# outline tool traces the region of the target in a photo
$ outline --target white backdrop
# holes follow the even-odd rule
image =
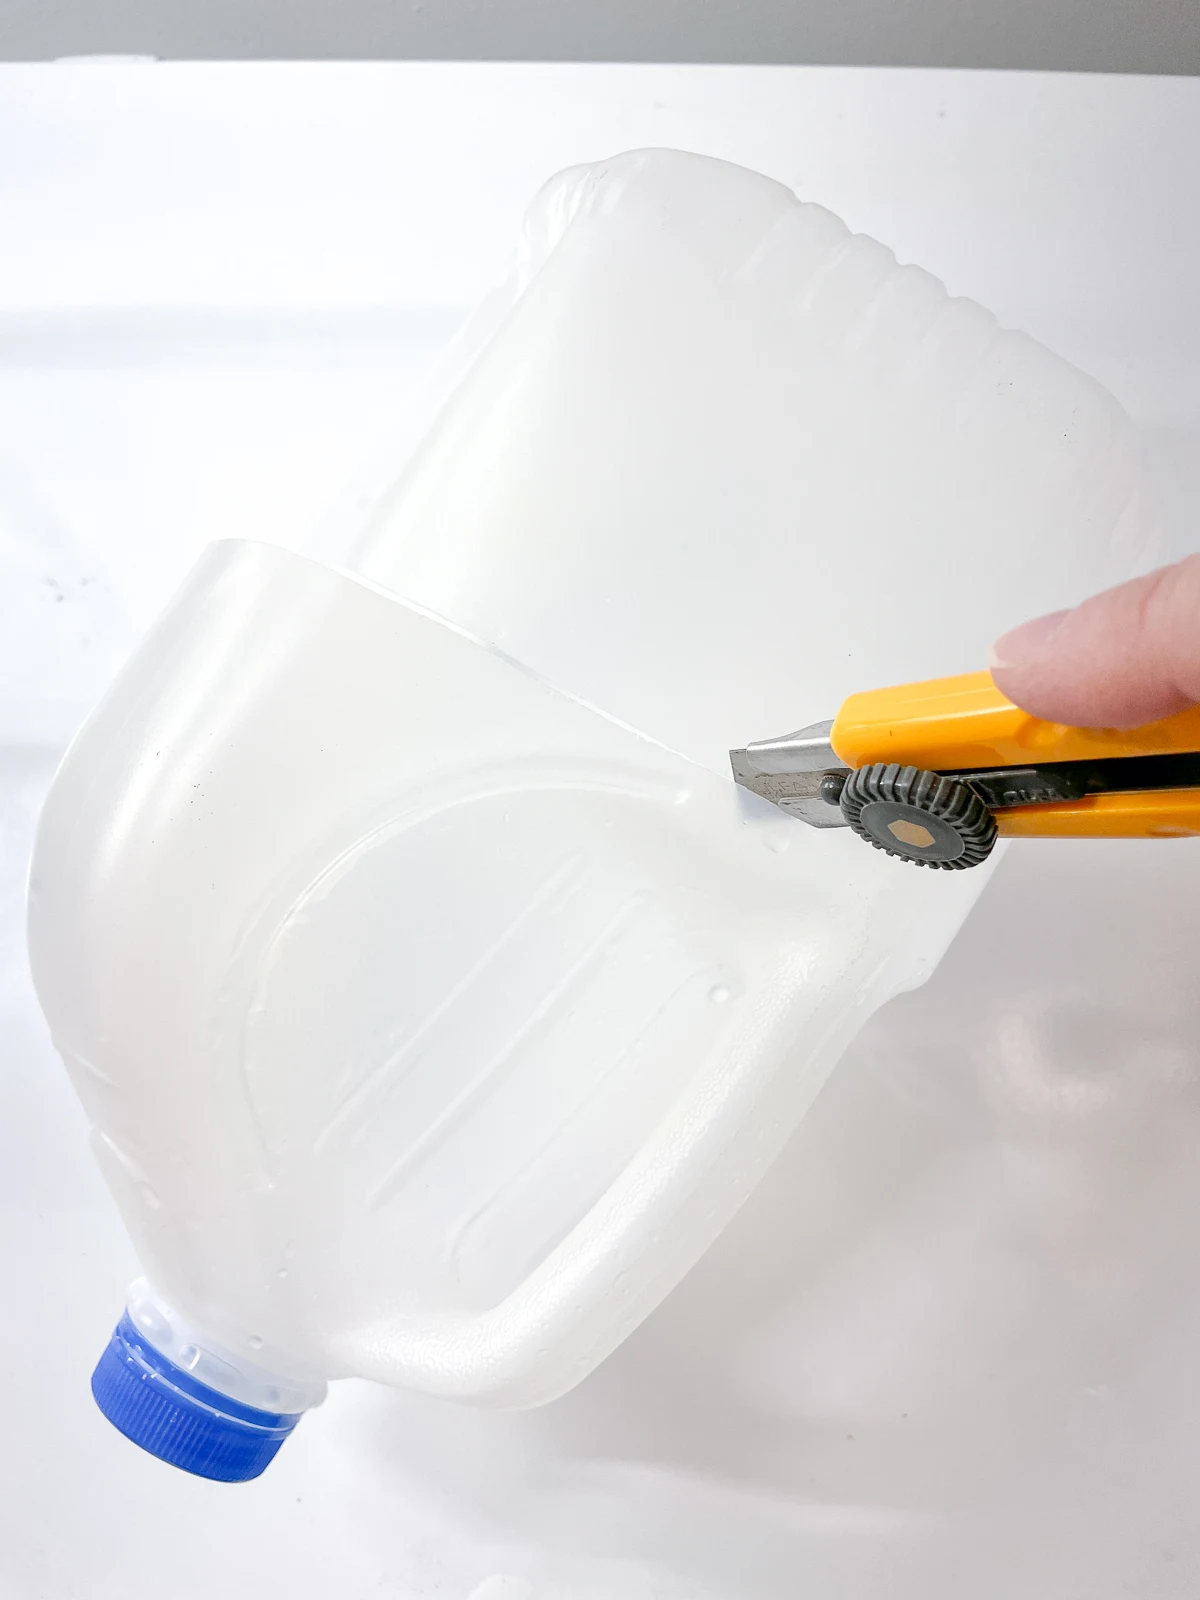
[[[209,537],[240,534],[300,546],[352,524],[362,468],[399,448],[414,387],[465,313],[503,268],[528,197],[556,168],[638,145],[668,144],[734,159],[782,178],[1105,380],[1141,424],[1174,549],[1200,547],[1200,85],[1194,81],[833,69],[394,65],[0,67],[0,1005],[6,1050],[0,1085],[0,1240],[10,1297],[0,1336],[6,1447],[0,1475],[0,1590],[6,1597],[445,1596],[450,1600],[739,1600],[1193,1596],[1200,1588],[1200,1070],[1197,1059],[1200,844],[1016,844],[931,985],[885,1008],[841,1065],[788,1152],[724,1238],[650,1321],[581,1389],[539,1414],[483,1414],[347,1383],[304,1423],[262,1481],[233,1490],[185,1478],[125,1445],[94,1409],[86,1385],[135,1264],[85,1148],[85,1127],[31,998],[19,910],[31,824],[58,751],[117,663]]]

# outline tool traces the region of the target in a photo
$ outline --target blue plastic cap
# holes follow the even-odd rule
[[[301,1414],[275,1414],[241,1404],[200,1382],[155,1349],[137,1329],[126,1312],[118,1324],[93,1374],[91,1385],[94,1398],[106,1418],[130,1440],[158,1458],[195,1475],[222,1482],[244,1482],[261,1475],[297,1422]]]

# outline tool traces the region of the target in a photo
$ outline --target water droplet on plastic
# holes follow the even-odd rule
[[[250,1335],[247,1340],[248,1346],[253,1350],[257,1351],[262,1349],[264,1342],[263,1338],[258,1335]]]
[[[194,1345],[188,1344],[181,1347],[178,1353],[179,1362],[186,1371],[193,1371],[199,1362],[200,1356],[200,1350]]]
[[[727,985],[718,983],[709,989],[708,997],[712,1003],[720,1005],[725,1003],[730,999],[731,991]]]
[[[785,828],[773,827],[764,832],[762,836],[764,845],[771,853],[782,854],[787,850],[790,842],[789,835]]]
[[[289,1270],[286,1266],[282,1266],[277,1269],[277,1275],[279,1279],[287,1279]]]

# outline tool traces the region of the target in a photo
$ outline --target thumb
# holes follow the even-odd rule
[[[1200,554],[1099,594],[1071,610],[1035,619],[1000,637],[992,648],[990,666],[996,686],[1026,712],[1046,720],[1081,727],[1132,727],[1161,719],[1200,702]]]

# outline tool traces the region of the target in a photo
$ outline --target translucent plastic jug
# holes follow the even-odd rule
[[[351,558],[365,577],[262,545],[214,544],[74,742],[47,801],[32,867],[29,941],[40,999],[94,1129],[94,1146],[147,1271],[96,1372],[93,1390],[118,1428],[168,1461],[217,1478],[255,1476],[329,1379],[352,1374],[477,1402],[535,1405],[574,1385],[650,1311],[720,1230],[788,1137],[856,1028],[884,999],[928,975],[988,875],[922,873],[873,853],[851,835],[813,832],[731,784],[726,748],[831,713],[850,689],[978,666],[995,631],[1132,571],[1152,546],[1130,427],[1110,397],[1077,372],[766,178],[699,158],[652,151],[558,178],[533,206],[519,274],[467,337],[421,446],[377,504]]]

